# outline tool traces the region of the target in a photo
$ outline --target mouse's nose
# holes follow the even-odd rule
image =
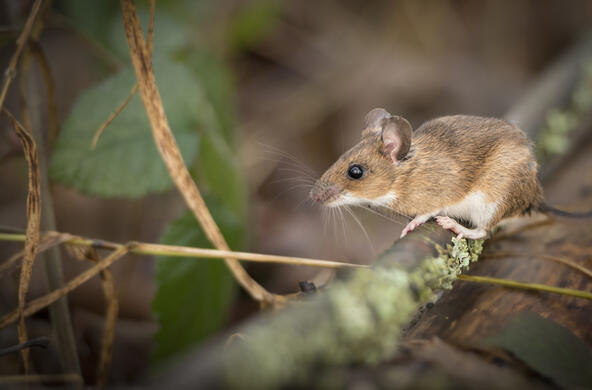
[[[339,189],[334,185],[326,185],[322,183],[317,182],[312,189],[310,193],[310,197],[316,202],[321,203],[325,203],[334,199],[339,193]]]

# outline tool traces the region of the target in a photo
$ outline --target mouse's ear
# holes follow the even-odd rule
[[[383,142],[385,152],[390,155],[392,161],[396,164],[403,160],[409,151],[411,145],[412,133],[412,128],[409,122],[405,119],[399,116],[389,116],[391,117],[381,119],[381,128],[382,126],[381,138]]]
[[[368,134],[375,133],[379,133],[382,129],[382,120],[386,118],[390,118],[391,114],[386,111],[385,109],[381,108],[375,108],[368,113],[365,118],[364,123],[364,129],[362,133],[363,137]]]

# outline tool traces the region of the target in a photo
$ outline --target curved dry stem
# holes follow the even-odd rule
[[[149,51],[143,37],[142,30],[134,2],[130,0],[121,0],[126,38],[130,50],[130,54],[136,74],[143,103],[150,121],[155,142],[173,180],[191,210],[198,220],[210,242],[217,248],[226,251],[230,249],[207,207],[181,156],[178,146],[170,128],[156,83]],[[271,293],[253,280],[235,258],[227,257],[226,262],[238,283],[255,299],[265,305],[284,304],[285,298]]]
[[[113,276],[110,269],[106,268],[100,272],[100,277],[106,303],[105,323],[102,340],[98,366],[97,369],[97,379],[96,383],[97,387],[101,388],[108,382],[112,360],[112,354],[115,332],[115,328],[119,307],[119,302],[117,298]],[[95,248],[90,247],[86,252],[85,258],[95,263],[100,262],[100,258]]]
[[[21,54],[32,30],[38,13],[41,7],[43,0],[36,0],[32,7],[24,27],[16,42],[17,46],[15,51],[4,74],[4,82],[0,91],[0,111],[3,107],[3,104],[8,90],[13,79],[16,73],[16,67]]]
[[[53,291],[41,297],[29,302],[24,309],[23,314],[25,318],[50,305],[80,286],[96,275],[100,272],[105,269],[128,253],[129,247],[126,245],[117,249],[108,256],[101,260],[95,265],[68,282],[64,287]],[[19,317],[19,311],[16,310],[1,317],[0,318],[0,329],[1,329],[17,321]]]
[[[26,298],[33,269],[33,264],[38,251],[40,235],[41,211],[40,178],[40,174],[36,144],[30,132],[21,125],[15,117],[10,114],[7,110],[3,109],[12,121],[14,129],[21,141],[28,166],[28,172],[27,219],[26,237],[23,262],[20,274],[18,292],[18,315],[19,319],[18,330],[19,343],[25,343],[27,340],[27,333],[23,313],[26,302]],[[29,350],[24,348],[21,352],[25,373],[28,374],[29,370]]]

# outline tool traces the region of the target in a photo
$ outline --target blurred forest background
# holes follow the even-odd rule
[[[157,80],[170,123],[186,162],[232,248],[257,252],[369,263],[399,235],[402,224],[362,211],[356,213],[368,236],[354,219],[321,221],[320,212],[307,201],[309,185],[345,150],[358,141],[365,113],[377,106],[406,117],[414,127],[435,116],[458,113],[502,117],[554,60],[589,31],[592,14],[591,1],[361,1],[168,1],[158,0],[156,6],[154,60]],[[42,206],[55,214],[54,230],[125,243],[131,240],[201,246],[208,245],[170,180],[156,150],[138,94],[104,132],[94,148],[90,148],[96,130],[125,98],[136,81],[124,36],[119,1],[56,0],[46,3],[39,16],[37,42],[48,66],[32,60],[26,80],[15,79],[3,105],[18,117],[21,112],[23,92],[36,130],[38,146],[47,159],[51,202]],[[221,261],[202,262],[131,255],[112,266],[119,305],[110,382],[130,384],[155,365],[255,312],[258,306],[237,287]],[[67,296],[82,372],[87,383],[94,383],[106,301],[97,277]],[[26,226],[27,167],[18,139],[5,116],[0,119],[0,225],[21,228]],[[320,286],[333,277],[328,271],[272,265],[248,265],[249,272],[268,289],[281,294],[296,291],[300,280],[312,280]],[[0,0],[0,69],[6,69],[33,1]],[[4,314],[15,308],[18,271],[4,273],[0,285],[0,312]],[[37,373],[61,372],[55,343],[46,351],[32,351]],[[30,337],[52,334],[47,310],[27,320]],[[28,298],[40,296],[48,290],[42,261],[37,261]],[[61,251],[66,281],[89,266]],[[18,373],[18,354],[0,358],[0,375]],[[0,330],[0,347],[17,344],[16,327]],[[21,248],[22,244],[1,242],[0,255],[2,261]],[[148,26],[148,2],[137,1],[144,29]],[[46,69],[50,70],[53,88],[47,86]]]

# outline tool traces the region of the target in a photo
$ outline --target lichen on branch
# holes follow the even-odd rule
[[[416,261],[397,261],[407,248],[399,248],[398,242],[378,260],[375,268],[354,270],[347,280],[335,282],[328,290],[302,302],[295,303],[282,311],[262,317],[239,330],[244,340],[235,342],[223,352],[222,362],[228,386],[236,388],[275,388],[304,379],[313,367],[320,365],[337,365],[353,363],[377,363],[393,355],[396,351],[403,327],[408,324],[420,307],[434,297],[434,290],[450,288],[457,275],[466,270],[470,263],[476,261],[483,248],[483,240],[476,241],[452,238],[452,241],[440,241],[441,245],[431,239],[425,240],[433,244],[420,250]]]

